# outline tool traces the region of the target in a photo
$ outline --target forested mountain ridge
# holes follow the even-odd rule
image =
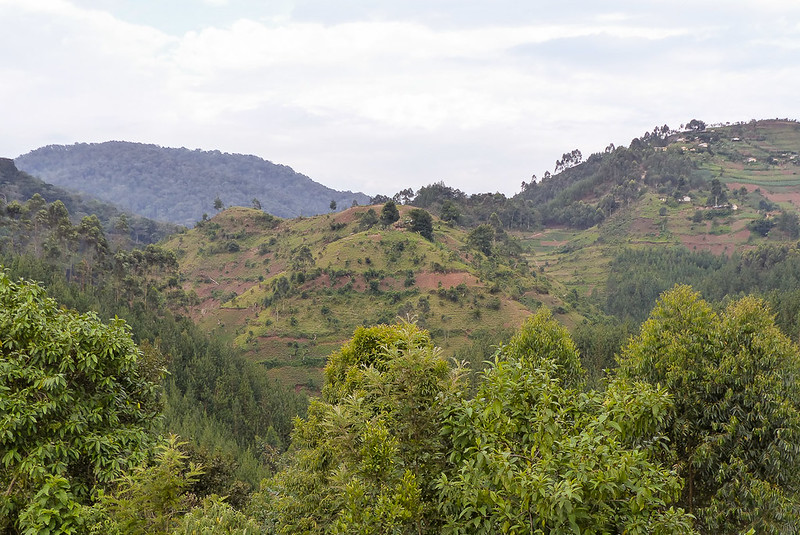
[[[431,211],[444,219],[471,226],[487,222],[494,213],[507,230],[538,230],[555,227],[583,230],[602,223],[620,209],[635,203],[646,192],[681,202],[687,194],[697,205],[706,206],[713,178],[724,184],[729,184],[732,191],[744,185],[750,194],[757,189],[778,194],[797,190],[800,183],[796,175],[800,168],[800,123],[789,120],[768,120],[712,126],[696,119],[676,130],[666,125],[655,128],[632,140],[629,146],[608,145],[604,151],[584,157],[578,149],[566,153],[555,162],[554,170],[521,182],[521,192],[511,197],[498,193],[467,194],[441,182],[422,187],[416,192],[410,189],[400,190],[393,198]]]
[[[259,206],[267,212],[280,217],[308,216],[328,212],[332,200],[341,208],[367,203],[369,199],[365,194],[334,190],[322,185],[284,165],[279,165],[254,156],[177,148],[168,148],[150,144],[112,141],[101,143],[79,143],[72,145],[52,145],[32,151],[15,159],[20,169],[60,186],[92,195],[109,202],[122,203],[122,208],[153,219],[191,226],[205,214],[215,212],[215,200],[226,206]]]
[[[6,158],[0,158],[0,199],[2,211],[0,217],[18,215],[24,210],[28,209],[27,202],[37,194],[39,198],[29,208],[41,209],[38,204],[60,201],[64,207],[72,223],[77,224],[83,217],[96,216],[106,233],[124,234],[130,237],[131,243],[149,244],[154,243],[179,230],[177,225],[153,220],[124,211],[110,202],[104,202],[90,196],[75,193],[49,183],[22,171],[18,170],[13,160]],[[7,222],[0,222],[2,235],[8,237],[11,232]],[[32,213],[30,218],[35,219],[36,213]],[[30,229],[25,235],[31,235]]]

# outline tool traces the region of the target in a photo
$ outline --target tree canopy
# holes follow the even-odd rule
[[[278,533],[439,533],[440,526],[434,482],[445,463],[445,450],[439,433],[442,402],[454,391],[458,376],[432,345],[428,334],[411,324],[357,329],[353,339],[332,356],[326,370],[326,382],[322,400],[311,401],[307,418],[296,420],[287,467],[266,482],[262,491],[254,500],[254,508],[273,523]]]
[[[800,511],[797,504],[800,487],[800,371],[800,351],[776,326],[764,302],[751,296],[731,303],[719,314],[688,286],[678,286],[663,294],[638,336],[630,341],[619,359],[620,375],[664,386],[672,393],[675,403],[668,423],[669,451],[668,462],[674,462],[686,483],[680,503],[698,518],[699,529],[706,533],[742,533],[752,528],[757,533],[792,533],[800,523]]]
[[[399,211],[397,207],[395,202],[391,200],[387,200],[383,206],[381,210],[380,217],[380,221],[383,226],[387,227],[399,220],[400,216]]]
[[[423,209],[415,208],[408,212],[411,219],[410,229],[414,232],[418,232],[422,236],[430,241],[433,241],[433,222],[431,214]]]
[[[530,318],[518,335],[498,353],[474,397],[470,397],[459,369],[442,360],[425,332],[410,324],[362,329],[329,360],[322,400],[312,401],[307,418],[297,420],[285,469],[266,481],[251,510],[281,533],[619,533],[693,534],[690,515],[670,505],[679,497],[682,483],[676,472],[658,463],[656,452],[665,446],[660,431],[672,402],[667,391],[644,384],[617,380],[603,393],[582,391],[583,374],[575,344],[545,309]]]
[[[87,502],[95,489],[108,484],[144,459],[152,443],[151,431],[158,420],[161,409],[158,370],[142,366],[142,354],[132,340],[130,330],[121,319],[102,324],[94,313],[80,314],[62,309],[36,284],[25,281],[13,282],[4,272],[0,272],[0,453],[0,485],[4,489],[0,510],[0,527],[38,532],[53,525],[69,525],[77,503]]]
[[[653,453],[663,445],[659,432],[671,403],[668,393],[663,389],[621,381],[613,382],[604,393],[580,390],[579,384],[583,375],[576,348],[565,329],[556,323],[545,309],[530,318],[508,346],[498,352],[474,398],[461,400],[449,405],[443,431],[452,443],[448,468],[439,480],[447,533],[526,533],[549,534],[584,533],[692,533],[691,518],[683,510],[671,507],[681,491],[681,480],[675,472],[659,464]]]

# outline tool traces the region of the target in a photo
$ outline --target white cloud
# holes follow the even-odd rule
[[[638,9],[613,4],[601,10],[588,1],[580,17],[523,18],[511,24],[494,22],[436,27],[410,18],[391,20],[385,17],[336,23],[297,21],[284,5],[281,17],[270,20],[240,17],[228,23],[175,34],[124,21],[102,10],[80,8],[65,0],[0,0],[0,47],[9,52],[0,66],[0,98],[13,125],[0,133],[0,144],[10,157],[48,143],[118,139],[250,153],[292,166],[331,186],[390,193],[397,183],[415,187],[442,179],[471,193],[495,188],[510,193],[532,173],[542,174],[562,152],[578,147],[586,154],[612,143],[621,144],[661,123],[676,125],[695,117],[710,121],[799,115],[792,89],[798,86],[797,60],[793,58],[800,34],[796,19],[767,27],[764,19],[737,19],[730,12],[703,14],[703,6],[695,6],[694,18],[679,16],[663,3],[651,3]],[[757,60],[769,46],[789,51],[769,65]],[[211,10],[228,11],[221,0],[193,0],[194,4],[215,3]]]

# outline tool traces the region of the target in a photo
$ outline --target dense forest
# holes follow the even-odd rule
[[[0,162],[4,186],[0,217],[0,531],[11,533],[603,533],[719,534],[793,533],[800,524],[800,347],[800,249],[795,211],[766,192],[726,186],[703,162],[669,144],[674,133],[664,126],[622,148],[612,147],[584,162],[576,150],[556,161],[557,171],[510,200],[498,195],[467,196],[442,184],[374,199],[382,205],[288,222],[256,210],[229,210],[156,244],[130,230],[130,215],[83,201],[17,171],[9,160]],[[348,324],[347,340],[325,350],[321,385],[313,392],[272,379],[271,363],[254,358],[255,338],[297,341],[270,334],[277,324],[310,332],[319,320],[328,332],[348,314],[371,314],[370,299],[408,314]],[[451,358],[436,343],[454,324],[449,311],[458,310],[475,326],[523,309],[526,318],[461,347]],[[538,261],[602,248],[580,267],[607,257],[592,291],[577,291],[587,275],[575,268],[571,290],[555,280],[556,267]],[[194,323],[202,298],[247,321],[230,336]],[[702,240],[723,235],[735,226],[738,247],[722,254],[670,242],[670,227]],[[191,261],[203,268],[209,289],[219,286],[223,276],[246,283],[239,295],[202,296],[192,290]],[[527,227],[559,231],[548,252],[530,251],[524,232]],[[474,268],[474,281],[446,287],[440,280]],[[694,143],[724,150],[696,123]],[[650,233],[641,244],[624,234],[635,227]],[[422,292],[422,274],[443,277]],[[325,265],[326,257],[343,262],[339,272]],[[319,365],[302,354],[294,365]]]
[[[107,202],[121,203],[122,208],[152,219],[192,226],[206,214],[214,213],[224,206],[255,206],[279,217],[309,216],[329,212],[332,206],[345,208],[354,204],[366,204],[370,198],[364,194],[333,190],[320,184],[284,165],[275,164],[257,157],[219,152],[171,148],[128,142],[114,141],[94,144],[54,145],[37,149],[14,159],[19,168],[56,185],[93,195]]]

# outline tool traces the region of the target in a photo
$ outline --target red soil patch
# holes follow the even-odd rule
[[[420,272],[415,279],[415,284],[418,288],[426,290],[438,288],[440,283],[443,288],[447,288],[458,285],[462,283],[474,287],[482,285],[478,278],[471,274],[466,272],[446,273]]]
[[[744,187],[750,192],[760,189],[763,196],[769,200],[776,203],[790,203],[796,207],[800,207],[800,191],[774,192],[767,189],[763,186],[754,184],[749,184],[733,183],[728,183],[729,188],[733,189],[737,189]]]
[[[629,233],[634,236],[643,236],[648,234],[659,233],[660,230],[654,221],[650,219],[644,218],[637,218],[632,224]]]
[[[739,189],[743,186],[748,192],[752,192],[762,187],[756,184],[742,183],[730,182],[726,184],[731,190],[735,189]]]
[[[554,240],[552,241],[544,241],[540,242],[541,246],[552,246],[556,247],[565,245],[569,242],[567,240],[563,240],[559,241]]]
[[[724,254],[729,256],[738,250],[754,249],[754,246],[744,245],[750,234],[749,230],[743,228],[730,234],[718,235],[713,235],[707,234],[695,236],[681,236],[680,240],[682,244],[691,250],[704,251],[708,251],[715,255]],[[733,228],[745,226],[746,222],[737,222]]]

